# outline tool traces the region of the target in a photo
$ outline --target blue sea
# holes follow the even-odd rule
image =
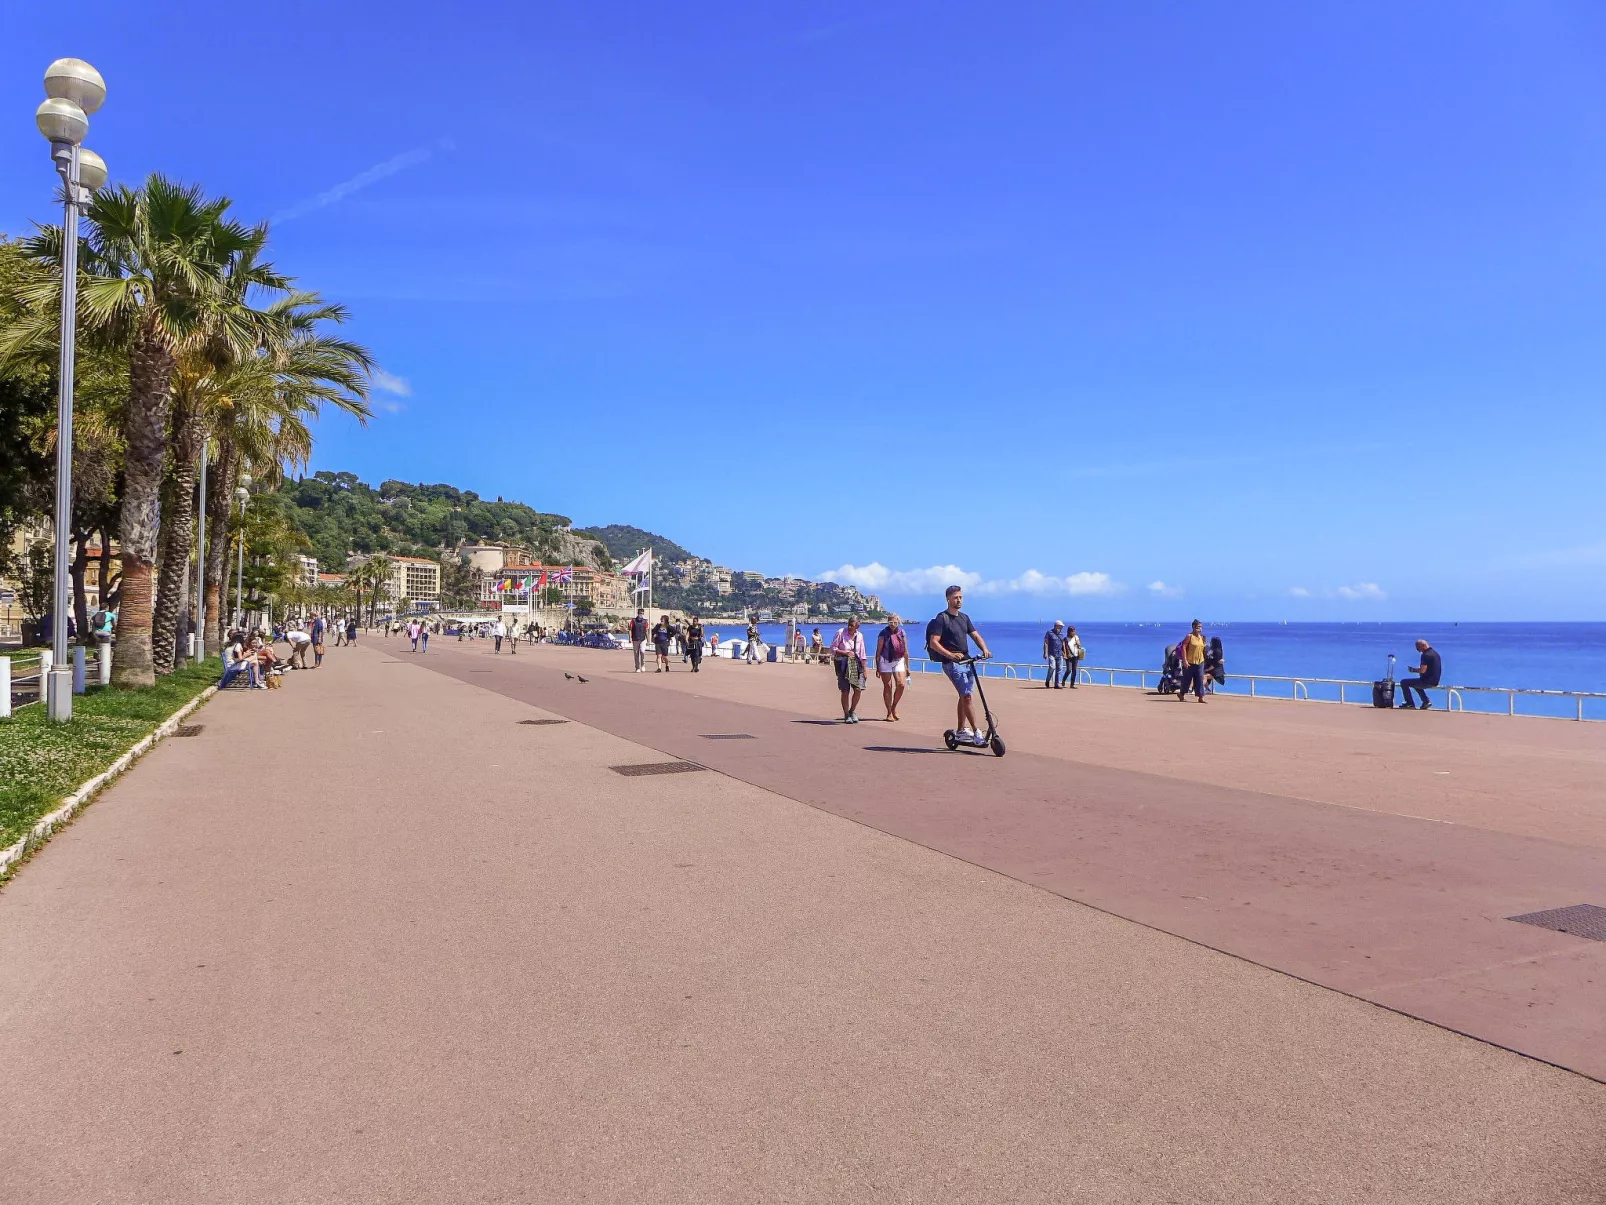
[[[1249,675],[1307,679],[1345,679],[1368,683],[1385,675],[1388,653],[1396,654],[1396,677],[1404,677],[1416,662],[1414,640],[1427,639],[1443,658],[1445,684],[1455,686],[1606,693],[1606,623],[1206,623],[1206,635],[1222,639],[1230,692],[1249,693]],[[1078,632],[1089,655],[1083,666],[1148,671],[1147,685],[1154,687],[1165,647],[1187,634],[1185,623],[1078,623]],[[1042,637],[1053,620],[1032,622],[976,621],[997,662],[1041,665]],[[1313,699],[1338,700],[1338,687],[1307,681],[1297,688],[1291,683],[1259,680],[1255,694],[1287,698],[1297,690]],[[1523,696],[1515,702],[1520,714],[1576,716],[1577,700]],[[1507,695],[1467,691],[1458,700],[1467,710],[1507,712]],[[1585,701],[1585,718],[1606,720],[1605,698]],[[724,641],[745,635],[742,626],[709,625]],[[784,624],[760,625],[766,642],[782,641]],[[804,624],[805,635],[818,625],[828,642],[841,624]],[[1345,701],[1366,702],[1369,691],[1347,686]],[[1137,674],[1115,675],[1116,684],[1138,686]],[[871,645],[882,624],[867,623],[866,638]],[[1094,680],[1108,683],[1109,674],[1097,672]],[[1444,706],[1445,696],[1439,691],[1434,706]],[[989,669],[1003,676],[1001,663]]]

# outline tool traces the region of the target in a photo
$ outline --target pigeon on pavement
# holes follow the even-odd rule
[[[571,674],[565,671],[564,674],[565,679],[570,680],[574,680],[574,675]]]
[[[578,679],[581,683],[586,683],[590,681],[583,676],[579,676]]]

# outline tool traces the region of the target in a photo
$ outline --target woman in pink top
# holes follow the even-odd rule
[[[833,653],[845,723],[858,723],[856,708],[862,694],[866,672],[866,648],[858,616],[849,618],[847,626],[838,632],[830,647]]]

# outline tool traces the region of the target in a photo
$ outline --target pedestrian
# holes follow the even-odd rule
[[[645,657],[644,648],[649,630],[644,608],[638,607],[636,616],[631,619],[628,625],[628,634],[631,642],[633,654],[633,673],[643,673],[645,669]]]
[[[1206,690],[1213,694],[1217,685],[1224,685],[1226,680],[1224,665],[1224,652],[1221,637],[1211,637],[1206,655],[1205,666]]]
[[[1207,702],[1204,679],[1204,664],[1208,646],[1202,634],[1202,622],[1196,619],[1192,623],[1190,632],[1184,639],[1179,647],[1182,664],[1182,678],[1178,693],[1178,701],[1185,701],[1189,685],[1193,687],[1198,703]]]
[[[421,652],[427,654],[430,632],[432,624],[420,624],[420,638]]]
[[[345,632],[345,625],[343,621],[336,619],[333,623],[335,634],[335,647],[341,647],[346,643]]]
[[[852,615],[845,627],[838,632],[831,645],[845,723],[858,723],[856,708],[862,694],[866,672],[866,651],[858,615]]]
[[[668,616],[662,616],[651,632],[656,658],[655,673],[666,673],[670,672],[669,655],[670,641],[673,636]]]
[[[711,655],[716,658],[718,657],[718,650],[720,638],[719,632],[715,631],[710,638],[710,647]]]
[[[346,637],[348,645],[355,645],[358,635],[358,624],[357,619],[353,616],[347,620],[346,627]]]
[[[969,653],[969,641],[974,640],[984,659],[991,656],[990,650],[970,619],[962,610],[963,597],[962,586],[949,585],[945,593],[947,608],[927,624],[926,635],[927,648],[932,657],[942,663],[944,672],[958,693],[957,718],[955,737],[961,743],[977,744],[979,727],[975,717],[972,699],[976,682],[976,672]]]
[[[498,621],[492,625],[491,633],[494,643],[494,652],[498,654],[500,653],[503,640],[503,631],[501,623]]]
[[[1442,660],[1440,654],[1424,639],[1419,639],[1414,643],[1422,662],[1410,670],[1417,676],[1404,679],[1399,684],[1404,693],[1403,709],[1415,709],[1417,705],[1412,700],[1413,687],[1420,696],[1422,709],[1431,709],[1432,705],[1427,693],[1427,688],[1439,686],[1442,675]]]
[[[883,683],[883,698],[887,720],[893,722],[901,721],[896,709],[909,683],[909,670],[907,636],[901,625],[901,618],[893,613],[877,637],[876,656],[877,671]]]
[[[756,617],[752,617],[749,622],[746,633],[747,643],[745,654],[745,663],[752,664],[761,660],[761,638]]]
[[[1062,683],[1068,679],[1071,689],[1078,687],[1078,671],[1080,663],[1085,658],[1085,648],[1080,640],[1075,626],[1069,626],[1063,648],[1065,666]]]
[[[689,662],[689,649],[687,643],[685,629],[681,622],[677,620],[673,623],[671,632],[674,647],[678,647],[683,664]]]
[[[315,613],[311,617],[311,627],[312,649],[314,656],[314,668],[320,668],[325,651],[325,636],[327,628],[327,623],[323,617]]]
[[[1063,684],[1064,668],[1065,625],[1062,620],[1055,620],[1051,629],[1045,632],[1043,640],[1043,654],[1048,667],[1045,679],[1045,688],[1060,688]]]
[[[285,638],[291,646],[291,652],[288,661],[288,667],[294,669],[308,669],[306,662],[306,655],[312,644],[312,639],[305,631],[293,630],[285,634]]]
[[[693,613],[690,617],[684,632],[685,647],[690,660],[693,673],[699,673],[703,652],[704,630],[697,616]]]
[[[510,617],[504,617],[502,628],[502,635],[508,640],[510,655],[516,655],[518,639],[516,621]]]

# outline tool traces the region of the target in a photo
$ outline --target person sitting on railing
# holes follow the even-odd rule
[[[1404,697],[1401,709],[1415,709],[1417,705],[1412,698],[1413,687],[1420,696],[1422,709],[1429,709],[1433,706],[1426,692],[1427,688],[1439,686],[1442,673],[1442,660],[1439,653],[1424,638],[1414,642],[1421,659],[1419,666],[1410,667],[1413,673],[1420,676],[1405,678],[1399,683]]]

